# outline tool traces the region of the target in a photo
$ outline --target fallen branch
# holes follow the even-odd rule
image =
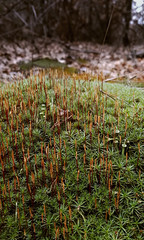
[[[100,53],[98,51],[92,50],[81,49],[73,47],[69,46],[71,47],[67,46],[65,47],[69,49],[67,50],[80,52],[87,53],[92,53],[97,55]]]
[[[129,78],[125,75],[123,75],[123,76],[111,78],[104,80],[103,82],[115,81],[123,78],[128,78],[128,82],[129,81],[133,79],[137,77],[135,76],[133,76]]]
[[[127,77],[124,75],[120,77],[115,77],[104,80],[103,82],[113,81],[123,78]]]
[[[116,98],[115,98],[111,95],[106,92],[104,92],[104,91],[100,89],[100,92],[106,95],[115,101],[116,101]]]

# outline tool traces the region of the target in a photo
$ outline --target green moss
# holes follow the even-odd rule
[[[57,77],[57,72],[49,72],[49,76],[31,77],[29,79],[2,87],[0,95],[0,148],[1,152],[0,177],[1,190],[0,195],[0,233],[1,239],[59,239],[80,239],[94,239],[98,240],[113,239],[143,239],[143,199],[144,165],[143,161],[144,149],[144,113],[143,91],[128,87],[122,88],[120,84],[113,84],[107,83],[103,85],[103,91],[96,80],[92,81],[75,80],[75,78],[63,76]]]
[[[48,69],[48,68],[55,69],[61,69],[67,72],[73,74],[71,73],[76,73],[77,71],[77,69],[72,67],[67,67],[67,65],[59,62],[56,60],[51,59],[47,58],[43,58],[45,59],[39,59],[31,61],[27,63],[21,62],[19,65],[21,70],[24,71],[28,71],[34,67],[38,67]]]

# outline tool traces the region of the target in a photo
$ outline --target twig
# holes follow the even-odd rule
[[[25,20],[25,19],[22,18],[19,13],[14,10],[15,15],[27,26],[28,26],[28,24]]]
[[[59,0],[56,1],[49,5],[48,6],[43,12],[44,13],[41,13],[39,17],[38,16],[37,21],[40,21],[50,8],[54,6],[59,2],[61,1]]]
[[[130,80],[134,79],[135,77],[136,79],[136,75],[128,79]]]
[[[99,54],[99,52],[94,50],[86,50],[72,47],[65,46],[71,51],[76,51],[80,52],[87,53]]]
[[[110,16],[109,20],[106,31],[104,37],[101,47],[99,61],[97,62],[101,62],[101,57],[103,49],[103,47],[105,43],[106,38],[109,30],[112,19],[114,11],[114,4],[110,15]]]
[[[127,78],[126,74],[125,76],[124,74],[123,76],[111,78],[105,80],[102,82],[106,82],[118,80],[123,78]],[[128,82],[129,81],[133,79],[137,77],[135,76],[131,76],[133,77],[128,78]]]
[[[37,15],[34,5],[31,5],[34,16],[37,21]]]
[[[127,76],[124,75],[120,77],[115,77],[104,80],[103,82],[113,81],[118,79],[121,78],[125,78]]]
[[[106,95],[115,101],[117,99],[115,98],[111,95],[106,92],[104,92],[104,91],[100,89],[100,92]]]

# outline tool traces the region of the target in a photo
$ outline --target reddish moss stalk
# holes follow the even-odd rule
[[[30,217],[31,221],[31,228],[33,239],[36,240],[35,226],[34,221],[32,210],[33,209],[29,208]]]
[[[37,175],[37,180],[39,180],[38,175],[38,169],[37,165],[36,154],[35,155],[35,167]]]
[[[95,197],[95,209],[97,209],[97,199]]]
[[[76,160],[77,172],[79,170],[78,161],[77,154],[77,150],[76,153],[76,158],[75,156]]]
[[[138,168],[140,157],[140,143],[138,143],[138,153],[137,166]]]
[[[67,162],[67,154],[66,143],[64,139],[64,143],[65,153],[66,155],[65,159]]]
[[[90,132],[90,142],[92,148],[92,122],[90,122],[89,130]]]
[[[14,153],[12,149],[12,156],[13,168],[14,176],[15,174],[15,166],[14,157]]]
[[[8,158],[8,162],[10,165],[9,154],[9,148],[8,143],[8,139],[6,137],[7,150]]]
[[[90,175],[92,175],[92,184],[93,182],[93,157],[90,161]]]
[[[125,137],[126,139],[127,126],[127,114],[126,112],[125,121]]]
[[[0,159],[2,167],[3,179],[5,185],[5,173],[4,162],[3,162],[0,154]]]

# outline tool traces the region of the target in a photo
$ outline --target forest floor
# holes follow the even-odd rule
[[[58,41],[50,39],[43,39],[39,38],[34,40],[31,42],[23,40],[24,41],[19,41],[9,42],[4,40],[0,42],[0,81],[7,82],[15,80],[24,77],[22,72],[20,69],[19,63],[23,62],[27,63],[33,60],[38,59],[48,58],[52,59],[56,59],[60,62],[65,63],[69,66],[78,69],[79,72],[86,72],[94,74],[98,74],[102,72],[104,79],[114,78],[119,77],[124,77],[130,80],[135,78],[135,81],[140,81],[144,82],[144,58],[136,58],[136,53],[143,51],[144,45],[134,46],[127,48],[120,47],[114,46],[101,45],[88,42],[65,43]]]

